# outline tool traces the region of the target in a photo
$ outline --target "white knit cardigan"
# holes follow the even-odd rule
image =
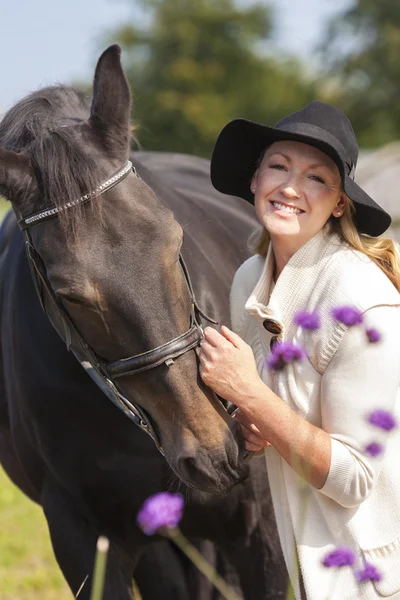
[[[235,276],[231,292],[232,328],[252,347],[259,373],[264,382],[297,413],[330,435],[332,451],[329,474],[323,487],[319,490],[304,482],[271,446],[265,450],[269,480],[282,548],[296,596],[300,598],[296,556],[297,552],[308,600],[369,600],[373,598],[400,598],[400,427],[388,434],[370,425],[365,416],[378,407],[394,412],[400,423],[400,294],[380,269],[364,255],[350,248],[336,235],[321,231],[298,250],[284,268],[270,294],[274,262],[271,246],[266,259],[254,255],[240,267]],[[272,375],[263,364],[270,351],[271,334],[262,326],[265,319],[278,322],[283,329],[279,339],[305,346],[309,360],[292,364]],[[348,545],[356,551],[359,569],[365,560],[375,565],[383,574],[382,581],[359,583],[350,567],[328,569],[320,564],[324,555],[338,545]],[[380,343],[368,343],[363,326],[348,328],[331,318],[331,308],[350,304],[363,312],[366,323],[382,332]],[[306,332],[292,322],[295,312],[319,310],[323,325],[317,332]],[[365,453],[365,447],[371,440],[385,444],[385,453],[373,459]]]

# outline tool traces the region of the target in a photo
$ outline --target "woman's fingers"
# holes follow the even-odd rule
[[[259,430],[256,425],[248,420],[240,409],[238,409],[233,413],[232,418],[234,418],[240,422],[241,426],[246,428],[250,431],[257,434],[261,437],[261,434]]]
[[[207,359],[211,359],[211,352],[213,348],[213,346],[204,339],[200,342],[200,354],[199,352],[200,359],[203,357]]]
[[[255,445],[259,445],[260,447],[264,447],[264,443],[265,441],[261,436],[256,433],[254,433],[248,429],[246,427],[242,426],[242,430],[243,436],[247,442]]]
[[[256,444],[246,441],[245,444],[246,451],[247,450],[251,452],[258,452],[264,449],[264,446],[262,445]]]
[[[268,446],[271,446],[270,442],[269,442],[263,438],[258,428],[254,424],[249,422],[244,416],[240,409],[237,409],[232,416],[234,418],[240,422],[242,430],[243,437],[245,438],[245,446],[247,450],[251,451],[256,452]]]
[[[243,344],[243,340],[234,332],[227,327],[223,325],[221,328],[221,332],[223,336],[235,346],[236,348],[240,348]]]
[[[218,347],[222,344],[226,343],[226,341],[224,337],[216,330],[209,326],[204,329],[204,340],[210,344],[211,346]]]

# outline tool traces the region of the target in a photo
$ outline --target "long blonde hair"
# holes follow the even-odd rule
[[[367,256],[383,271],[400,293],[400,253],[398,245],[391,238],[375,237],[364,234],[358,232],[354,223],[352,216],[355,211],[355,207],[351,199],[347,198],[347,203],[342,216],[338,218],[332,216],[324,226],[338,233],[345,242],[351,247],[361,252]],[[268,231],[263,227],[253,232],[249,238],[248,245],[251,252],[265,257],[267,253],[270,242],[270,236]]]

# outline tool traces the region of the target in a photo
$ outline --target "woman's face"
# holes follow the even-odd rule
[[[255,194],[255,210],[260,223],[270,232],[272,242],[287,242],[292,248],[297,249],[321,230],[331,215],[341,216],[346,204],[346,199],[341,190],[341,180],[338,168],[332,159],[316,148],[303,143],[292,141],[277,141],[267,148],[262,161],[251,182],[251,187]]]

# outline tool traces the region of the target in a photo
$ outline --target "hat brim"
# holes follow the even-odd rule
[[[388,213],[381,207],[353,180],[346,175],[343,184],[346,195],[353,201],[356,210],[353,219],[357,228],[360,233],[365,233],[371,236],[378,236],[384,233],[390,227],[392,219]]]
[[[329,142],[322,139],[320,132],[318,137],[296,132],[287,131],[263,125],[243,119],[235,119],[226,125],[220,134],[215,145],[211,161],[211,181],[215,188],[222,193],[241,197],[254,205],[254,196],[250,188],[251,180],[254,174],[263,151],[274,142],[282,140],[288,140],[297,141],[314,146],[332,158],[338,167],[342,180],[343,188],[346,194],[354,203],[356,212],[353,218],[359,232],[374,236],[380,235],[391,225],[391,217],[356,183],[345,173],[342,160],[339,154]]]

